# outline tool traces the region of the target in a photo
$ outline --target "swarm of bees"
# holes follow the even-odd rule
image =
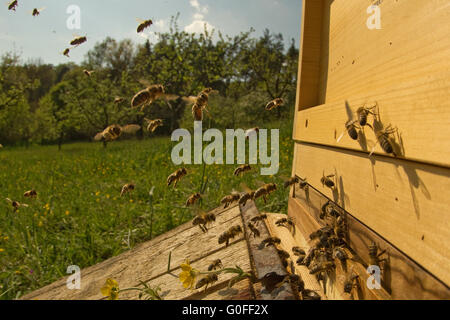
[[[187,175],[187,170],[184,168],[180,168],[170,175],[169,176],[167,179],[167,186],[174,184],[174,187],[175,189],[178,183],[183,177]]]

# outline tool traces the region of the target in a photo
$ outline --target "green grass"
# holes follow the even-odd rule
[[[192,219],[196,212],[184,208],[185,201],[190,194],[197,192],[202,184],[207,181],[205,195],[200,207],[205,211],[218,207],[220,199],[234,190],[241,190],[240,185],[243,181],[251,188],[258,187],[256,181],[283,183],[279,175],[290,176],[292,163],[293,145],[291,138],[291,126],[288,122],[280,134],[280,170],[277,177],[261,177],[257,168],[242,178],[232,176],[236,165],[220,165],[206,166],[205,177],[202,182],[203,165],[187,166],[188,174],[176,189],[166,187],[167,176],[178,168],[171,163],[170,155],[173,143],[167,138],[111,142],[106,150],[100,143],[77,143],[65,145],[60,153],[55,146],[35,146],[28,148],[6,148],[0,150],[0,299],[13,299],[46,285],[66,275],[68,265],[78,265],[81,269],[119,254],[135,246]],[[261,211],[276,212],[286,212],[288,194],[281,186],[265,205],[261,199],[257,204]],[[121,186],[129,182],[136,183],[136,191],[120,198]],[[6,197],[31,205],[14,212]],[[34,200],[23,199],[23,193],[31,189],[37,190],[38,198]],[[149,191],[154,186],[153,209],[153,220]]]

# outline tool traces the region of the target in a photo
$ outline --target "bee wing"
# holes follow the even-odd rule
[[[187,103],[190,104],[194,104],[196,102],[197,98],[198,97],[192,96],[188,96],[190,97],[182,97],[182,100]]]
[[[262,186],[266,185],[266,183],[260,180],[255,180],[255,182],[258,187],[262,187]]]
[[[165,93],[164,98],[166,101],[171,101],[175,100],[179,98],[179,96],[174,94],[166,94]]]
[[[147,87],[150,87],[151,85],[151,83],[147,80],[143,79],[139,79],[138,82]]]
[[[336,142],[339,143],[341,141],[345,134],[346,130],[344,130],[337,139]]]
[[[276,105],[277,104],[273,101],[269,102],[266,106],[266,110],[270,110],[274,108]]]
[[[132,125],[127,125],[123,127],[122,126],[122,131],[129,134],[133,134],[140,130],[141,126],[140,125],[130,124]]]
[[[354,114],[350,106],[348,101],[345,101],[345,107],[346,111],[349,121],[352,121],[354,118]]]
[[[4,199],[10,203],[14,202],[9,198]]]
[[[103,132],[99,132],[99,134],[98,132],[94,138],[95,141],[99,141],[102,140],[103,136]]]
[[[27,204],[22,204],[21,202],[20,206],[25,207],[29,207],[29,205]]]
[[[240,186],[242,190],[248,193],[252,192],[252,191],[245,183],[241,183]]]
[[[140,23],[144,23],[145,21],[145,20],[138,18],[136,18],[136,21]]]

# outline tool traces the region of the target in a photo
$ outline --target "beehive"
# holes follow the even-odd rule
[[[355,256],[363,261],[353,265],[363,280],[367,280],[368,246],[374,241],[386,254],[387,260],[382,275],[383,290],[369,292],[361,298],[388,298],[377,294],[383,291],[392,299],[435,299],[450,298],[450,146],[450,98],[450,39],[447,34],[450,29],[450,8],[446,0],[423,1],[419,0],[378,1],[356,0],[304,0],[298,86],[293,137],[295,144],[293,174],[307,181],[310,185],[308,192],[298,189],[292,191],[289,202],[289,215],[295,218],[298,227],[306,237],[325,223],[319,218],[321,207],[330,199],[348,216],[348,242]],[[391,137],[397,155],[386,154],[378,143],[373,155],[369,156],[378,139],[367,125],[356,142],[345,132],[345,124],[359,107],[377,104],[382,125],[397,127],[399,134]],[[342,293],[342,279],[349,271],[336,270],[336,279],[329,284],[331,295]],[[332,190],[321,184],[323,174],[335,175],[336,189]],[[373,28],[371,23],[379,13],[380,29]],[[338,142],[343,131],[344,137]]]

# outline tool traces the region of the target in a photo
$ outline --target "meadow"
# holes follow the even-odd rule
[[[171,150],[175,144],[167,137],[138,140],[120,140],[109,144],[105,149],[101,143],[80,142],[64,145],[60,152],[57,146],[32,146],[28,148],[17,147],[0,149],[0,299],[14,299],[65,276],[68,265],[76,265],[82,268],[93,265],[130,249],[192,219],[198,212],[185,207],[186,199],[193,193],[203,190],[205,195],[199,205],[204,212],[218,207],[223,196],[230,194],[233,190],[240,191],[242,182],[251,188],[258,188],[257,182],[276,182],[279,187],[266,204],[260,199],[257,204],[260,211],[286,213],[288,192],[282,188],[282,176],[291,176],[293,145],[291,138],[291,124],[287,123],[280,129],[280,170],[276,176],[260,176],[259,167],[255,165],[251,172],[241,177],[234,177],[233,172],[237,165],[187,165],[188,174],[175,189],[166,187],[166,177],[178,168],[171,162]],[[132,182],[137,186],[132,193],[119,197],[123,185]],[[6,197],[30,205],[15,212]],[[34,188],[39,194],[35,200],[24,199],[23,192]]]

